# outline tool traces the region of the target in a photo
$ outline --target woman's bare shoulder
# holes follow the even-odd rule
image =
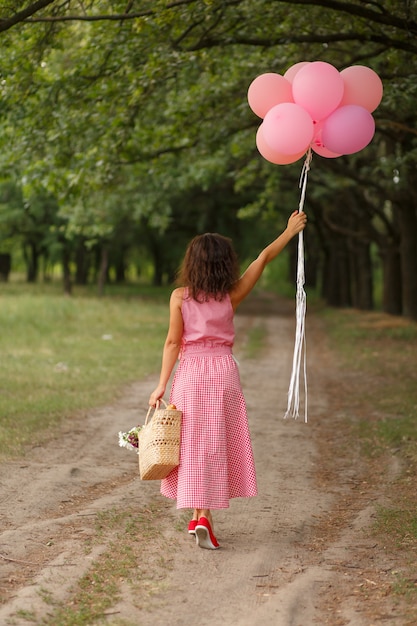
[[[173,302],[179,301],[183,302],[182,301],[184,297],[184,292],[185,288],[183,287],[178,287],[173,290],[171,294],[171,301],[175,301]]]

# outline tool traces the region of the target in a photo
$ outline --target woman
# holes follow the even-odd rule
[[[203,548],[217,549],[219,545],[213,531],[212,509],[229,508],[229,499],[237,497],[251,497],[257,495],[256,476],[245,403],[237,366],[232,354],[234,338],[234,314],[238,306],[251,291],[261,276],[266,265],[276,258],[294,236],[304,229],[307,218],[305,213],[296,211],[290,216],[286,229],[260,253],[239,278],[237,258],[230,240],[218,234],[208,233],[195,237],[188,246],[178,277],[179,287],[172,292],[170,300],[170,321],[163,352],[159,384],[150,396],[149,404],[156,407],[164,394],[176,361],[181,358],[172,383],[170,400],[183,414],[181,437],[180,464],[161,483],[161,494],[177,500],[177,508],[192,508],[194,512],[187,530],[196,537],[196,544]]]

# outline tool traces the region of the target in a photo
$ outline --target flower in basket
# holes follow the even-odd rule
[[[124,447],[130,450],[138,450],[138,442],[140,430],[142,429],[142,426],[136,426],[131,429],[127,432],[119,431],[119,446]]]

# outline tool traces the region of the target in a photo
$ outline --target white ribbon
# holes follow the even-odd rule
[[[300,231],[298,239],[298,250],[296,292],[296,330],[293,361],[293,365],[288,394],[288,401],[287,408],[284,418],[290,417],[299,418],[300,392],[300,376],[301,364],[303,367],[304,393],[304,421],[307,422],[307,382],[306,359],[305,321],[306,307],[306,294],[304,288],[305,281],[304,260],[304,248],[303,231]],[[301,194],[298,212],[303,212],[307,181],[308,174],[312,157],[311,149],[309,149],[301,173],[299,186],[301,189]]]

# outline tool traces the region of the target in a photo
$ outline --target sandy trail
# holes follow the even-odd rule
[[[101,624],[124,619],[123,624],[184,626],[196,621],[201,625],[253,626],[271,624],[278,626],[342,625],[371,626],[348,579],[372,549],[372,542],[362,532],[369,524],[374,496],[366,494],[361,467],[352,460],[352,455],[338,458],[329,468],[336,420],[337,374],[330,365],[318,321],[307,316],[309,390],[309,423],[283,419],[291,370],[294,336],[293,308],[278,307],[275,300],[264,299],[260,303],[251,299],[236,320],[238,340],[235,350],[247,402],[259,484],[259,497],[233,501],[229,510],[215,513],[216,534],[222,546],[218,551],[200,550],[185,530],[189,515],[175,510],[175,504],[159,495],[159,482],[141,482],[137,474],[136,456],[117,446],[117,432],[141,422],[156,376],[128,387],[122,398],[111,406],[101,407],[67,425],[60,440],[29,451],[25,459],[2,464],[0,478],[0,586],[4,602],[0,607],[0,625],[21,626],[40,622],[50,611],[51,603],[69,598],[71,586],[86,572],[105,546],[96,542],[89,552],[84,548],[94,533],[94,523],[100,512],[131,506],[156,510],[159,538],[150,538],[137,569],[142,581],[137,590],[122,582],[122,600],[105,615]],[[254,325],[262,325],[267,331],[267,348],[255,359],[245,359],[245,332]],[[385,619],[384,624],[400,624],[394,619]]]

